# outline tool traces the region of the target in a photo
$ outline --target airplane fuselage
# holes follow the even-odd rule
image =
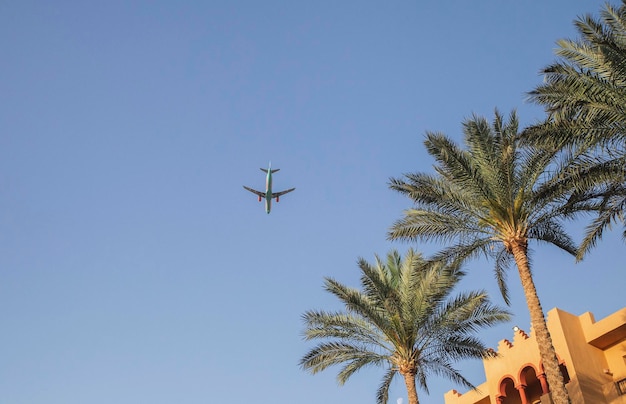
[[[271,165],[267,172],[266,179],[266,186],[265,207],[266,213],[270,213],[271,209],[272,197],[272,176]]]

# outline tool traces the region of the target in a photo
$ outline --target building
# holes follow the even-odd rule
[[[588,312],[577,316],[556,308],[548,312],[546,320],[561,367],[572,404],[626,404],[626,307],[596,322],[592,313]],[[513,341],[502,340],[497,349],[498,357],[483,360],[486,382],[463,394],[453,389],[444,395],[445,404],[527,404],[550,403],[549,388],[543,371],[538,348],[533,335],[515,327]]]

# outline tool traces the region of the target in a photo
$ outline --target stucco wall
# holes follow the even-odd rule
[[[601,403],[606,402],[603,387],[606,383],[612,381],[611,377],[602,371],[608,366],[604,353],[599,349],[592,346],[586,342],[585,333],[579,317],[558,309],[553,309],[548,314],[549,325],[554,330],[553,340],[555,347],[564,360],[571,380],[567,386],[572,403]]]
[[[573,404],[626,404],[626,395],[619,395],[615,384],[618,380],[626,379],[626,307],[596,323],[591,312],[576,316],[556,308],[547,313],[546,318],[555,349],[560,360],[566,365],[570,380],[567,386]],[[519,330],[514,333],[513,341],[501,340],[496,350],[500,354],[497,358],[483,360],[486,382],[479,386],[480,391],[471,391],[461,394],[453,389],[444,395],[445,404],[495,404],[497,396],[501,395],[502,381],[508,378],[512,380],[515,387],[520,387],[520,373],[526,368],[532,367],[538,376],[542,371],[539,351],[533,334]]]

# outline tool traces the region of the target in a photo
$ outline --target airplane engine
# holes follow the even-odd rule
[[[278,204],[279,200],[279,196],[276,197],[276,201]]]
[[[258,196],[258,201],[261,202],[262,201],[262,197],[260,196]]]

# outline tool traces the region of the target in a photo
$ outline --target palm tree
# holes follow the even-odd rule
[[[545,106],[549,116],[546,122],[528,129],[523,136],[541,147],[563,148],[569,152],[565,154],[569,168],[560,180],[564,186],[570,186],[577,192],[596,197],[600,203],[599,215],[589,225],[577,257],[579,260],[601,238],[603,231],[619,220],[625,224],[623,236],[626,240],[626,220],[623,215],[626,208],[626,0],[622,0],[622,5],[618,8],[606,4],[602,10],[600,21],[589,15],[578,18],[574,23],[580,35],[580,40],[559,40],[556,52],[559,60],[543,69],[545,82],[530,93],[530,100]]]
[[[397,373],[403,377],[408,392],[409,404],[418,404],[416,380],[424,391],[428,392],[427,377],[433,374],[446,377],[467,387],[474,387],[453,366],[455,361],[468,358],[482,358],[496,355],[486,348],[474,335],[479,329],[509,320],[509,313],[492,305],[484,291],[465,292],[451,297],[453,289],[464,275],[458,265],[429,262],[410,249],[404,259],[395,251],[388,253],[386,265],[377,257],[373,266],[361,258],[358,263],[361,273],[362,291],[348,287],[330,278],[325,279],[325,289],[337,297],[345,306],[346,312],[308,311],[302,316],[306,325],[305,340],[323,340],[300,360],[302,368],[314,374],[331,366],[344,364],[337,377],[340,384],[344,384],[355,372],[366,366],[384,366],[386,370],[377,393],[377,404],[387,404],[390,384]]]
[[[425,142],[428,153],[436,159],[435,175],[422,173],[406,174],[403,179],[391,178],[390,187],[409,197],[414,203],[414,208],[406,210],[403,218],[394,223],[389,233],[390,239],[433,241],[440,241],[450,245],[433,258],[443,260],[464,260],[484,254],[495,259],[495,272],[504,300],[509,303],[506,282],[506,270],[512,259],[516,262],[546,375],[556,404],[568,404],[568,396],[530,268],[528,242],[534,240],[552,244],[571,254],[576,254],[576,246],[564,230],[561,221],[592,208],[582,200],[569,200],[566,193],[560,193],[558,187],[547,189],[541,185],[559,173],[547,170],[556,168],[552,163],[557,152],[546,149],[521,148],[518,144],[518,120],[515,112],[511,113],[507,123],[496,109],[492,127],[486,119],[475,116],[464,122],[464,135],[466,149],[461,148],[443,134],[428,132]]]

